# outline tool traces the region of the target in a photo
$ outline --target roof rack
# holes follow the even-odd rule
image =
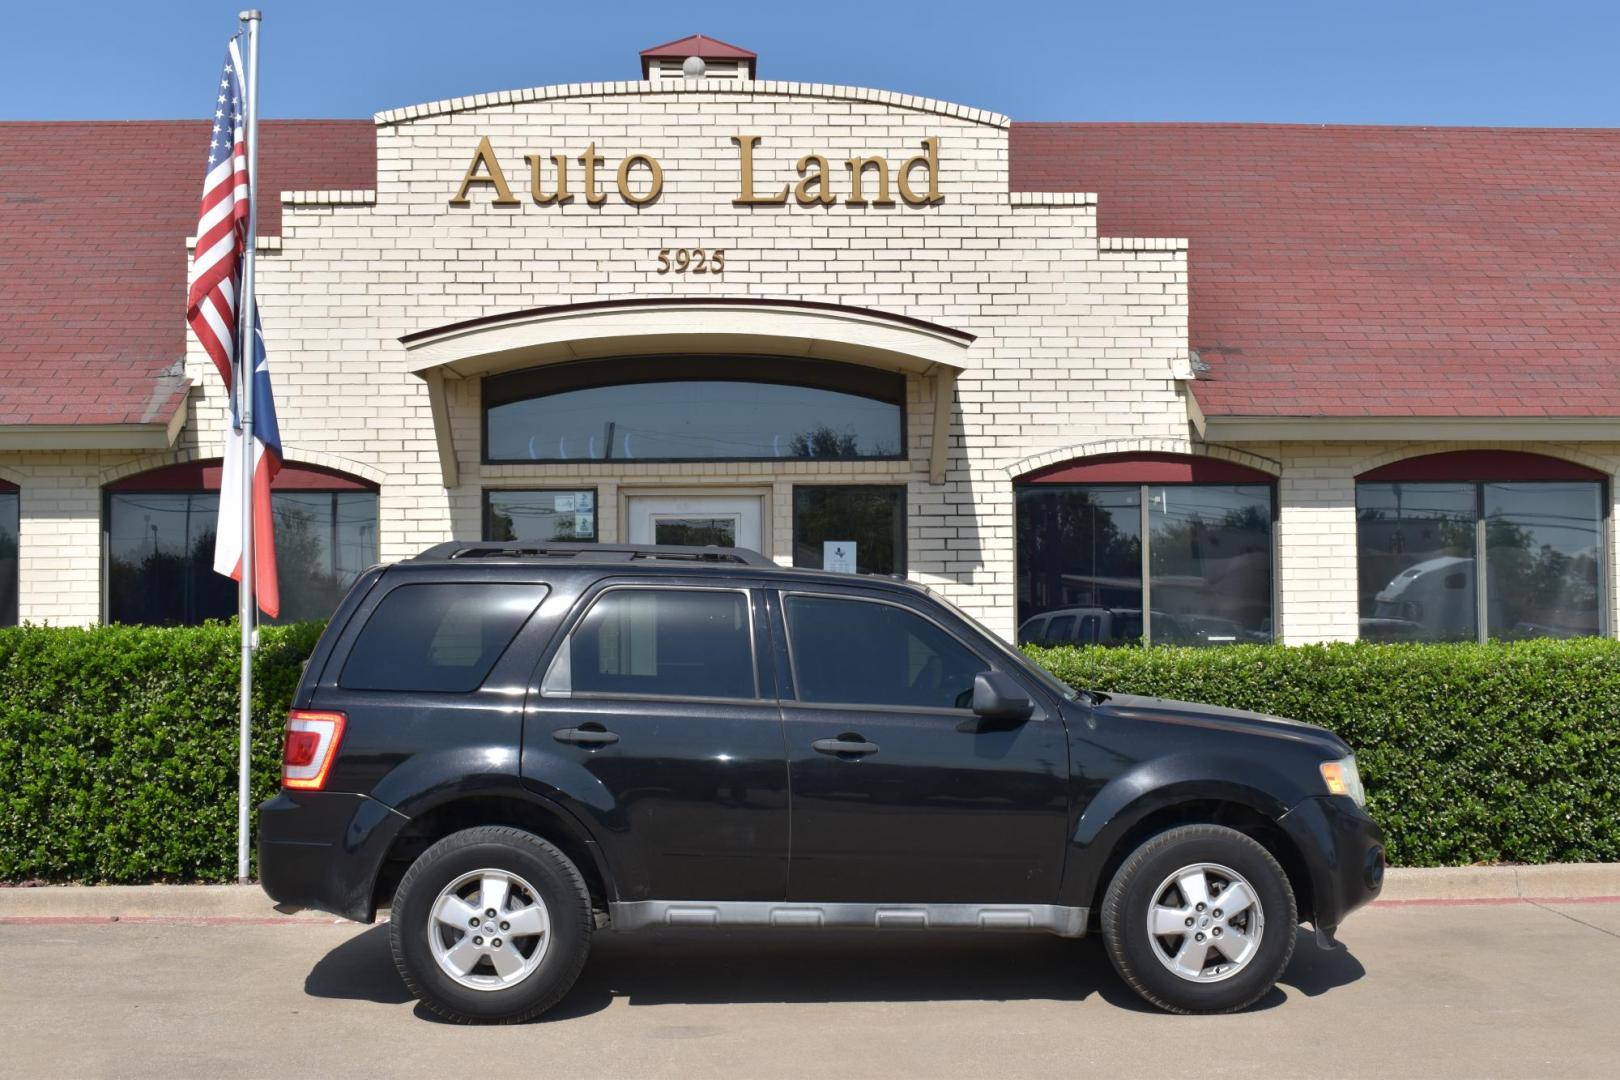
[[[536,543],[527,541],[477,543],[453,542],[438,544],[414,556],[412,561],[429,561],[496,558],[572,560],[593,563],[620,563],[647,560],[651,561],[741,565],[753,567],[776,567],[773,561],[757,551],[738,547],[668,545],[622,545],[587,543]]]

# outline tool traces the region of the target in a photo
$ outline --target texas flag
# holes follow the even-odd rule
[[[252,475],[254,586],[259,609],[272,619],[279,615],[280,604],[271,498],[272,481],[282,464],[282,451],[261,326],[255,310],[252,356],[253,437],[252,441],[253,469]],[[227,426],[216,536],[214,570],[240,582],[243,544],[243,461],[245,438],[233,395],[230,422]]]

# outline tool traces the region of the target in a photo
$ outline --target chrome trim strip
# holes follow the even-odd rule
[[[620,930],[636,930],[662,926],[914,929],[1041,931],[1064,937],[1084,937],[1089,912],[1087,908],[1037,904],[892,904],[777,902],[640,901],[611,903],[611,927]]]

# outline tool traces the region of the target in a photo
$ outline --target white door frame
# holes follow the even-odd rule
[[[769,556],[769,489],[713,487],[620,489],[621,534],[631,544],[652,542],[651,521],[657,517],[729,517],[737,522],[736,531],[738,546],[751,548]],[[640,531],[642,525],[648,526],[645,532]]]

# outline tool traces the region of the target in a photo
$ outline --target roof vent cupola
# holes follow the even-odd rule
[[[656,83],[679,82],[689,79],[751,80],[756,77],[757,55],[751,51],[702,35],[693,35],[644,50],[640,54],[643,79]]]

